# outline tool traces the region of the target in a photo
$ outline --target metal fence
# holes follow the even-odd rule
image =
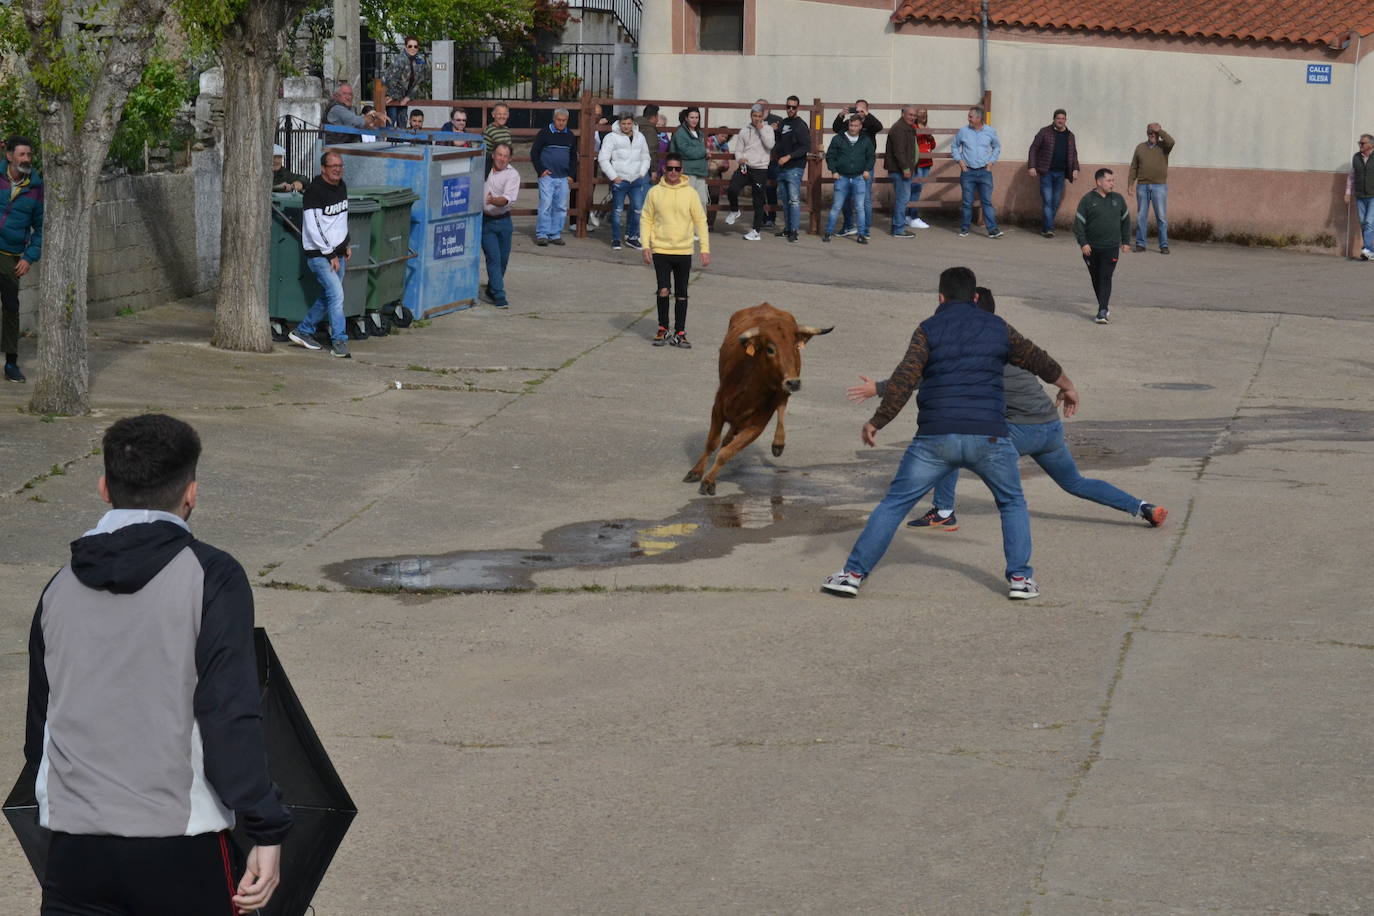
[[[275,143],[286,150],[284,161],[289,170],[310,178],[318,174],[318,162],[323,149],[322,139],[318,126],[291,116],[284,116],[278,123],[275,136]]]
[[[614,46],[607,44],[574,44],[560,46],[559,50],[542,52],[536,47],[509,49],[480,48],[459,52],[454,67],[454,95],[459,98],[520,100],[525,101],[576,101],[584,91],[599,94],[609,93],[613,88]]]
[[[576,9],[609,12],[615,16],[621,26],[636,45],[638,41],[642,11],[642,0],[571,0],[570,7]]]

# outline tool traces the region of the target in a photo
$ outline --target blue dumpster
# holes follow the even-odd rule
[[[345,144],[329,147],[343,156],[346,182],[352,187],[388,185],[410,187],[418,196],[410,211],[410,249],[417,254],[407,262],[405,289],[402,304],[409,317],[432,317],[475,305],[480,281],[480,247],[485,154],[483,149],[405,143],[385,140],[371,143]],[[476,135],[454,135],[466,139],[481,140]]]

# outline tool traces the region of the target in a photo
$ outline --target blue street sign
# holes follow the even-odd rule
[[[1306,80],[1307,84],[1331,85],[1332,81],[1332,65],[1328,64],[1308,64],[1306,70]]]

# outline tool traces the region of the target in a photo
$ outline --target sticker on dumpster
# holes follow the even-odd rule
[[[464,254],[465,246],[466,219],[447,223],[439,223],[434,226],[433,259],[437,260],[457,256]]]
[[[459,213],[466,214],[469,204],[470,177],[462,176],[443,180],[443,196],[440,216],[447,216]]]

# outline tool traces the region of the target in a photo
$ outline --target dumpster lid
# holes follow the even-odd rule
[[[381,205],[378,200],[370,196],[355,195],[351,190],[348,196],[349,211],[350,215],[372,213],[381,209]]]
[[[419,199],[419,195],[411,188],[406,186],[362,186],[358,187],[350,187],[350,199],[354,196],[374,198],[382,206],[401,206],[408,205]]]
[[[299,192],[272,192],[272,197],[274,205],[287,209],[301,209],[303,202],[303,194]]]

